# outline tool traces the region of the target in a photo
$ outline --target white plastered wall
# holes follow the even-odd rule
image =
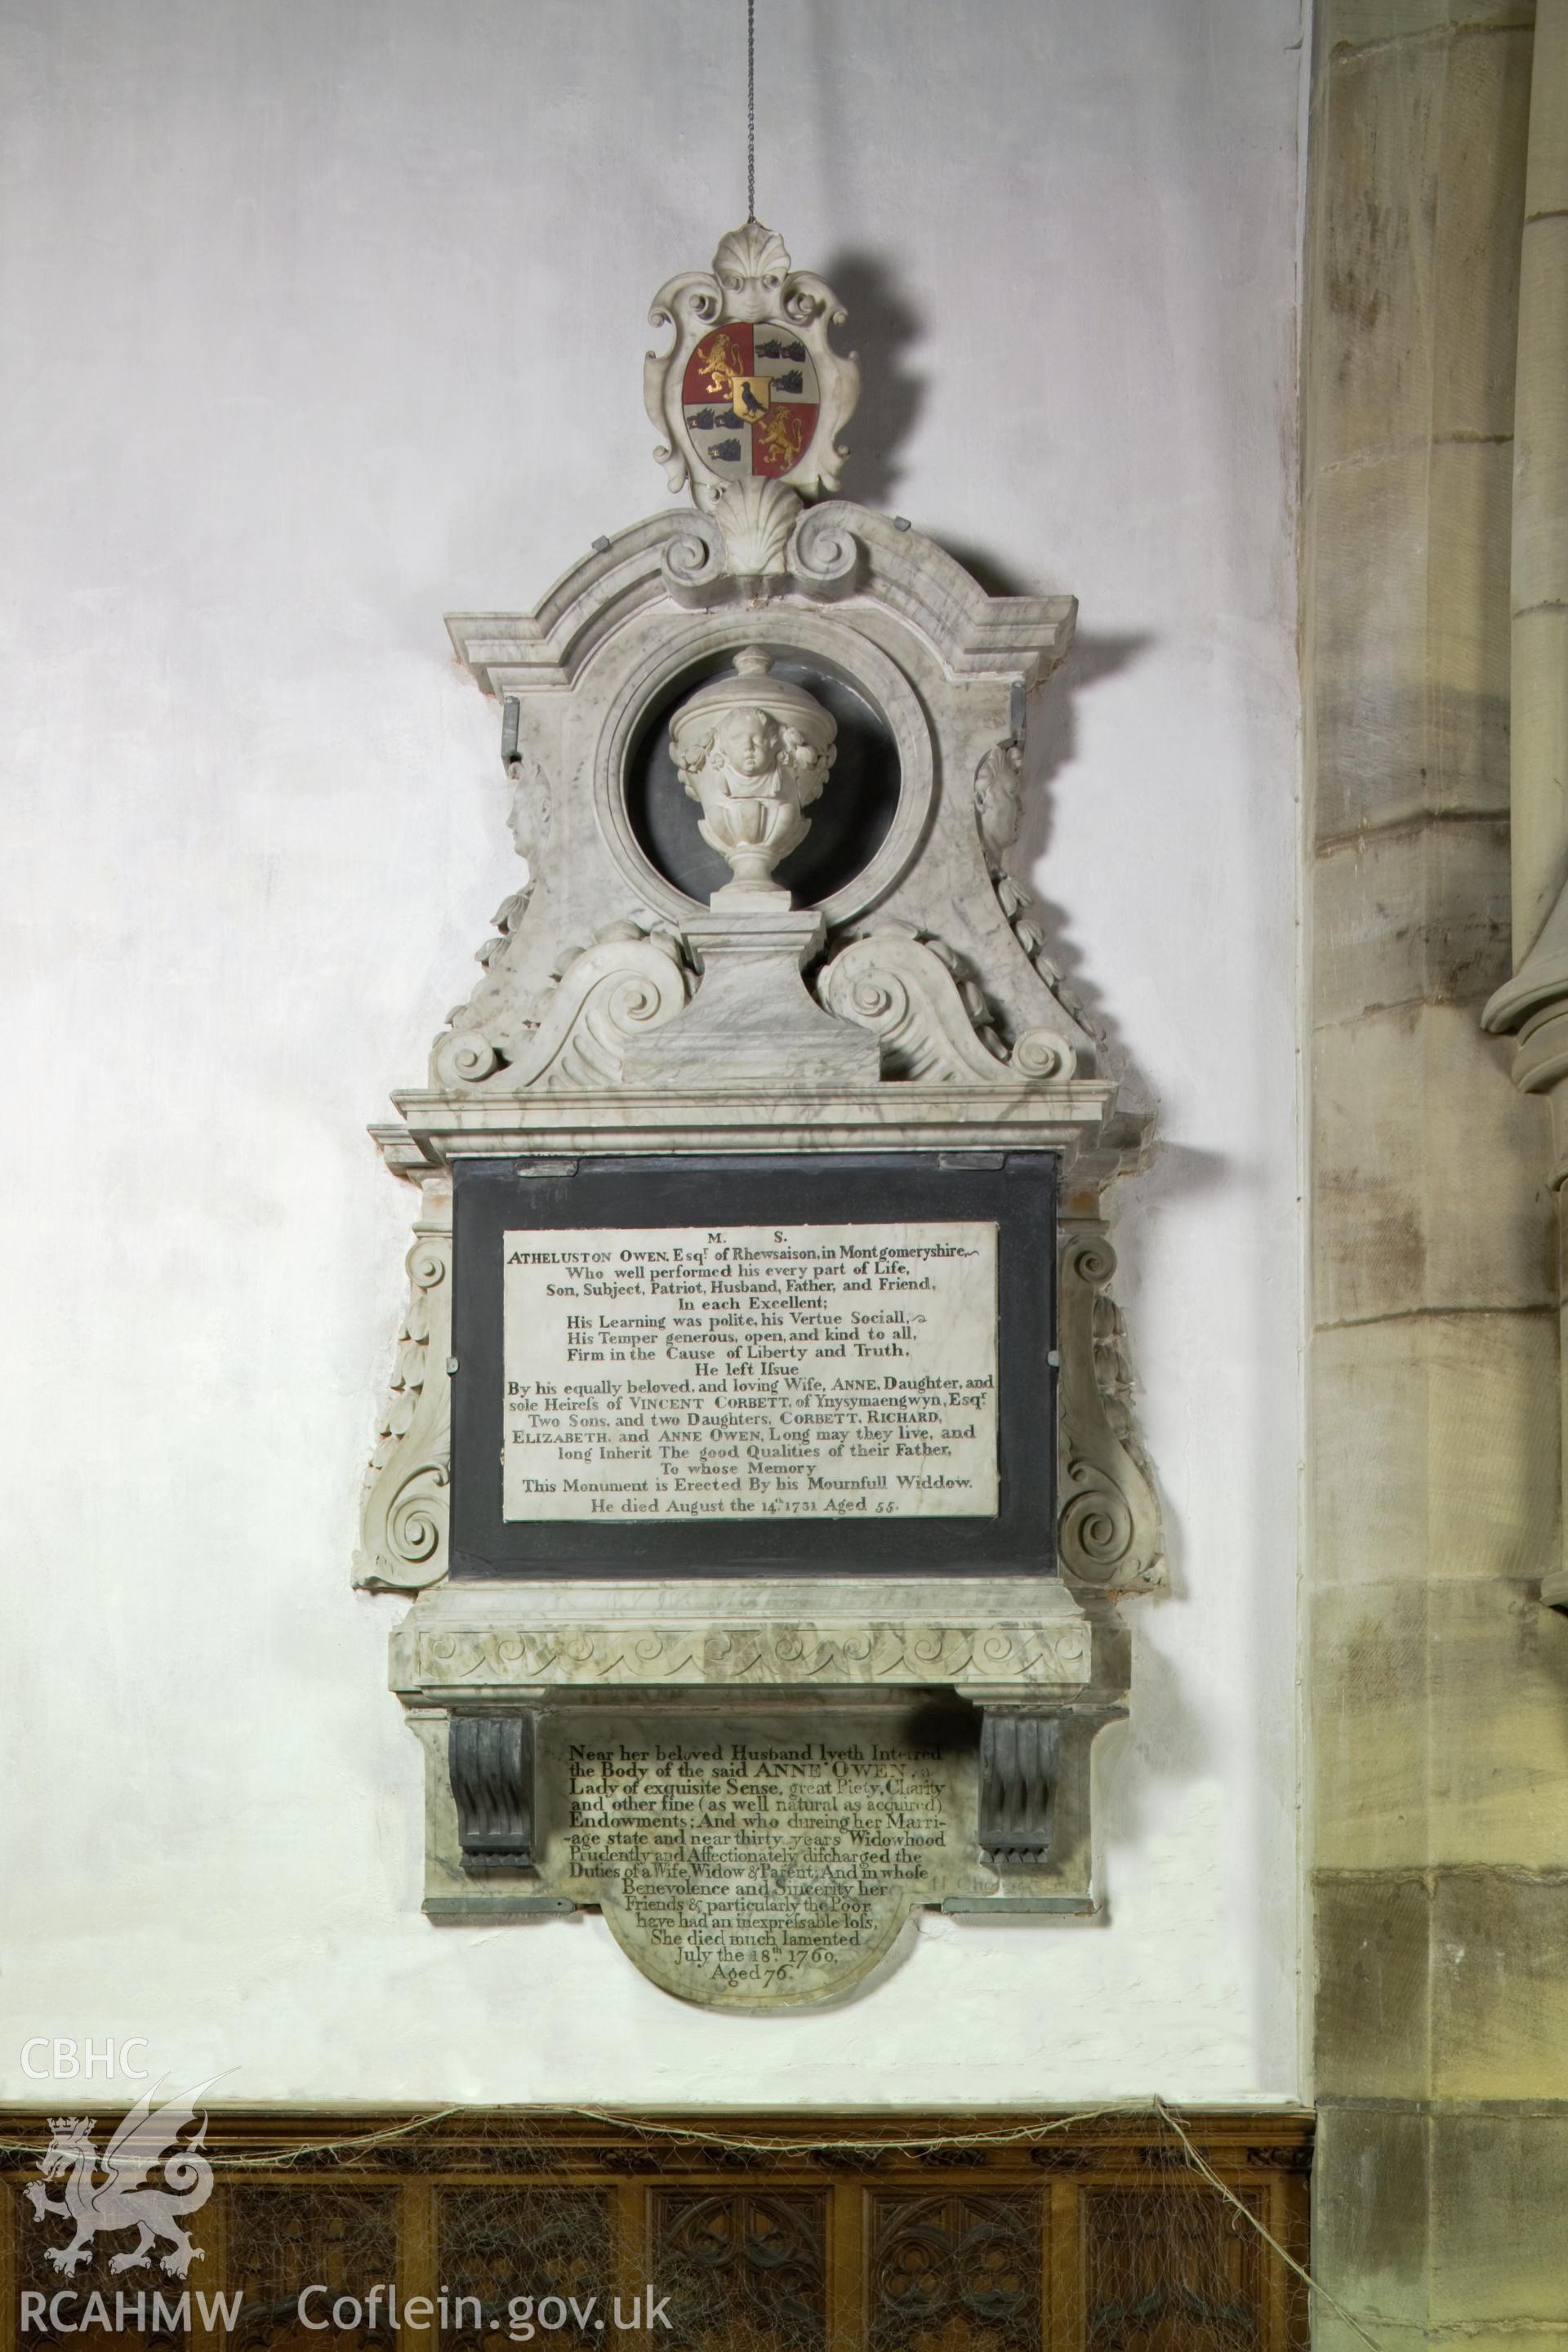
[[[1159,1116],[1160,1155],[1126,1193],[1117,1233],[1144,1426],[1168,1510],[1177,1597],[1138,1605],[1134,1720],[1100,1742],[1105,1917],[1088,1927],[926,1921],[873,1990],[823,2016],[721,2020],[671,2002],[630,1969],[598,1920],[437,1931],[419,1916],[419,1753],[384,1684],[392,1602],[349,1591],[356,1495],[401,1306],[410,1196],[384,1173],[363,1132],[468,988],[491,910],[520,877],[504,828],[497,713],[448,655],[444,610],[528,606],[591,540],[666,503],[638,395],[647,299],[743,211],[740,7],[656,0],[12,0],[0,21],[1,555],[11,1215],[6,1219],[5,1609],[0,1655],[0,2095],[59,2104],[19,2063],[27,2037],[146,2037],[155,2071],[241,2102],[953,2103],[1279,2097],[1297,2091],[1294,1660],[1300,1219],[1295,1165],[1297,730],[1291,494],[1300,32],[1295,0],[776,0],[763,14],[759,211],[851,298],[868,386],[848,490],[904,512],[1008,586],[1079,594],[1080,652],[1037,723],[1048,773],[1025,834],[1062,957]]]

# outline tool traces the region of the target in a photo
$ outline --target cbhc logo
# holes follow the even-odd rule
[[[119,2043],[110,2037],[100,2050],[89,2038],[80,2044],[74,2037],[47,2037],[40,2035],[29,2039],[21,2049],[23,2073],[34,2080],[90,2078],[100,2067],[105,2075],[146,2080],[149,2071],[144,2064],[132,2063],[133,2052],[144,2059],[148,2044],[144,2037],[131,2037]],[[34,2053],[49,2053],[44,2063],[33,2063]]]

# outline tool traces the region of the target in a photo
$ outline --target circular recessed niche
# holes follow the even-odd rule
[[[892,831],[900,795],[900,759],[891,727],[875,705],[846,677],[807,651],[771,646],[773,674],[805,688],[837,720],[836,758],[822,795],[809,809],[810,832],[776,868],[774,878],[791,891],[797,907],[816,907],[844,892],[871,865]],[[711,893],[732,879],[729,866],[700,836],[699,806],[687,795],[669,750],[670,718],[701,684],[731,669],[734,655],[729,650],[709,654],[687,666],[646,711],[631,738],[624,771],[624,804],[632,838],[653,869],[685,897],[705,906]]]

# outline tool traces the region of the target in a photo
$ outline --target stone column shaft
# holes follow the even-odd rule
[[[1517,971],[1525,967],[1568,882],[1568,0],[1539,0],[1534,49],[1520,290],[1511,563],[1511,803],[1514,961]],[[1562,972],[1568,992],[1567,956]]]

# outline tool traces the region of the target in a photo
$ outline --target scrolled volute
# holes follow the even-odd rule
[[[676,602],[693,607],[702,607],[721,600],[731,584],[723,534],[711,516],[694,511],[665,544],[659,560],[667,591]]]
[[[1028,1030],[1008,1055],[982,990],[968,966],[944,942],[889,921],[840,950],[817,977],[816,994],[826,1010],[875,1032],[880,1044],[883,1078],[929,1084],[980,1082],[994,1086],[1046,1084],[1072,1076],[1076,1052],[1067,1036],[1043,1027]]]
[[[843,507],[807,509],[795,525],[787,549],[787,567],[793,586],[821,603],[852,593],[864,569],[865,549],[853,530]]]
[[[453,1028],[437,1041],[432,1063],[435,1084],[456,1091],[474,1086],[502,1093],[598,1087],[618,1083],[623,1051],[632,1039],[674,1017],[688,1002],[689,979],[678,944],[667,933],[644,931],[636,922],[621,921],[605,927],[593,945],[563,959],[551,987],[535,1004],[514,997],[499,1004],[481,1028]]]
[[[1058,1253],[1058,1559],[1068,1580],[1106,1592],[1162,1591],[1168,1588],[1159,1504],[1145,1460],[1134,1435],[1120,1318],[1103,1293],[1116,1268],[1115,1254],[1101,1228],[1065,1227]],[[1116,1347],[1107,1353],[1107,1309]]]
[[[447,1367],[450,1343],[450,1255],[449,1203],[441,1186],[433,1183],[426,1205],[426,1218],[406,1259],[410,1296],[396,1343],[388,1398],[367,1473],[361,1509],[361,1545],[354,1562],[354,1582],[367,1591],[418,1591],[446,1576],[447,1566],[450,1446],[449,1391]]]

